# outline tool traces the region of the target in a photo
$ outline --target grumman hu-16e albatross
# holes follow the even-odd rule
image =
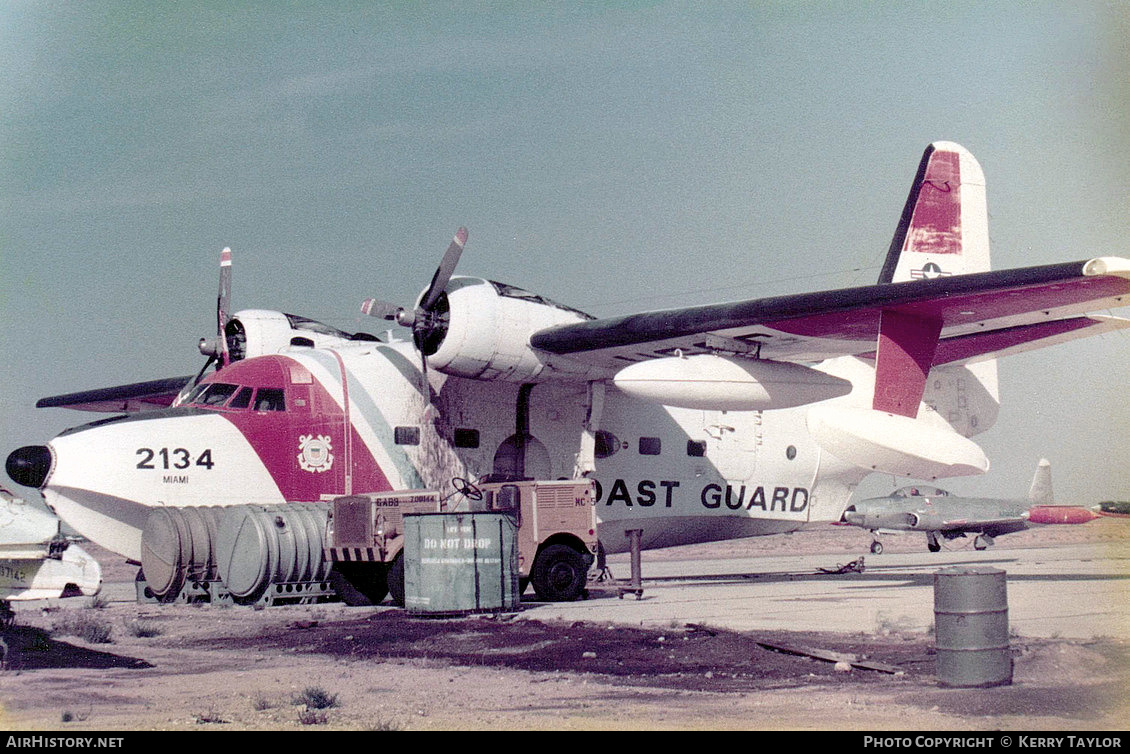
[[[925,533],[928,548],[932,553],[941,550],[941,538],[953,540],[975,532],[974,548],[980,550],[990,547],[998,536],[1028,529],[1035,525],[1085,523],[1098,517],[1094,511],[1083,507],[1056,505],[1053,499],[1050,464],[1046,459],[1040,459],[1027,499],[994,499],[957,496],[944,489],[918,484],[903,487],[884,497],[866,499],[849,505],[842,516],[844,523],[871,530],[874,537],[870,552],[878,554],[884,549],[877,535],[884,532],[920,531]]]
[[[217,337],[200,345],[217,369],[201,375],[44,399],[37,405],[131,412],[66,431],[43,446],[22,447],[9,455],[6,470],[19,483],[40,488],[48,504],[77,531],[116,553],[139,560],[142,530],[152,506],[206,506],[320,501],[347,494],[417,488],[443,489],[451,479],[595,478],[600,539],[607,553],[628,550],[627,530],[642,530],[642,547],[650,548],[792,531],[810,522],[837,522],[858,482],[874,471],[923,480],[984,473],[990,462],[970,437],[993,426],[999,408],[996,357],[1125,327],[1130,320],[1087,314],[1130,303],[1130,260],[1112,257],[991,272],[985,181],[979,162],[960,145],[938,141],[923,155],[877,285],[597,319],[510,285],[452,274],[468,235],[460,229],[430,283],[410,309],[368,300],[362,310],[411,329],[411,339],[385,342],[368,335],[349,335],[303,318],[263,310],[228,314],[230,255],[222,256]]]

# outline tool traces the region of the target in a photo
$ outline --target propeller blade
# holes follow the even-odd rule
[[[225,330],[230,314],[230,309],[232,262],[230,248],[226,247],[222,250],[220,264],[220,278],[217,305],[217,331],[220,349],[219,357],[221,368],[229,363],[229,354],[225,334]]]
[[[421,300],[420,309],[427,311],[431,310],[443,292],[454,271],[467,240],[468,234],[465,227],[460,227],[456,233],[432,279],[430,286]]]

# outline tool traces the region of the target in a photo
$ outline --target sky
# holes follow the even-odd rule
[[[204,364],[196,340],[213,333],[219,252],[233,249],[233,308],[272,308],[318,319],[346,330],[382,328],[358,314],[365,297],[410,303],[429,280],[456,227],[471,233],[458,272],[508,282],[600,316],[874,283],[924,148],[935,140],[958,141],[976,155],[987,175],[993,266],[1000,269],[1130,254],[1130,13],[1118,2],[629,2],[583,3],[121,2],[9,2],[0,4],[0,301],[7,334],[0,345],[0,456],[98,416],[33,406],[40,397],[195,372]],[[958,493],[1023,497],[1041,456],[1051,460],[1056,497],[1066,504],[1130,499],[1130,334],[1117,333],[1005,358],[1000,364],[1002,407],[996,427],[976,438],[993,463],[987,475],[946,483]],[[890,477],[868,480],[861,490],[891,490]]]

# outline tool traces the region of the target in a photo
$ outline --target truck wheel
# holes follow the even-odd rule
[[[530,579],[539,598],[546,601],[570,601],[578,599],[583,593],[586,581],[587,567],[584,558],[574,549],[565,545],[551,545],[540,552],[536,558],[531,572]]]
[[[379,604],[384,598],[388,591],[382,565],[378,563],[346,563],[340,562],[333,565],[329,579],[332,586],[342,601],[351,606],[367,606]]]
[[[403,553],[397,555],[389,569],[387,575],[387,588],[393,603],[399,606],[404,607],[405,601],[404,566]]]

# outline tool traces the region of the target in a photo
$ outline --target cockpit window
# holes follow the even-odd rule
[[[199,384],[192,388],[182,403],[187,404],[195,403],[197,398],[207,389],[208,385],[206,384]]]
[[[286,411],[284,389],[274,388],[259,388],[255,396],[253,409],[256,411]]]
[[[949,492],[943,489],[927,486],[915,486],[901,488],[892,493],[893,497],[907,498],[908,497],[944,497],[949,496]]]
[[[196,405],[215,406],[219,406],[224,404],[237,391],[237,386],[224,383],[210,383],[201,394],[197,395],[193,401]]]
[[[229,408],[238,409],[244,409],[249,407],[254,390],[249,387],[242,387],[228,405]]]

